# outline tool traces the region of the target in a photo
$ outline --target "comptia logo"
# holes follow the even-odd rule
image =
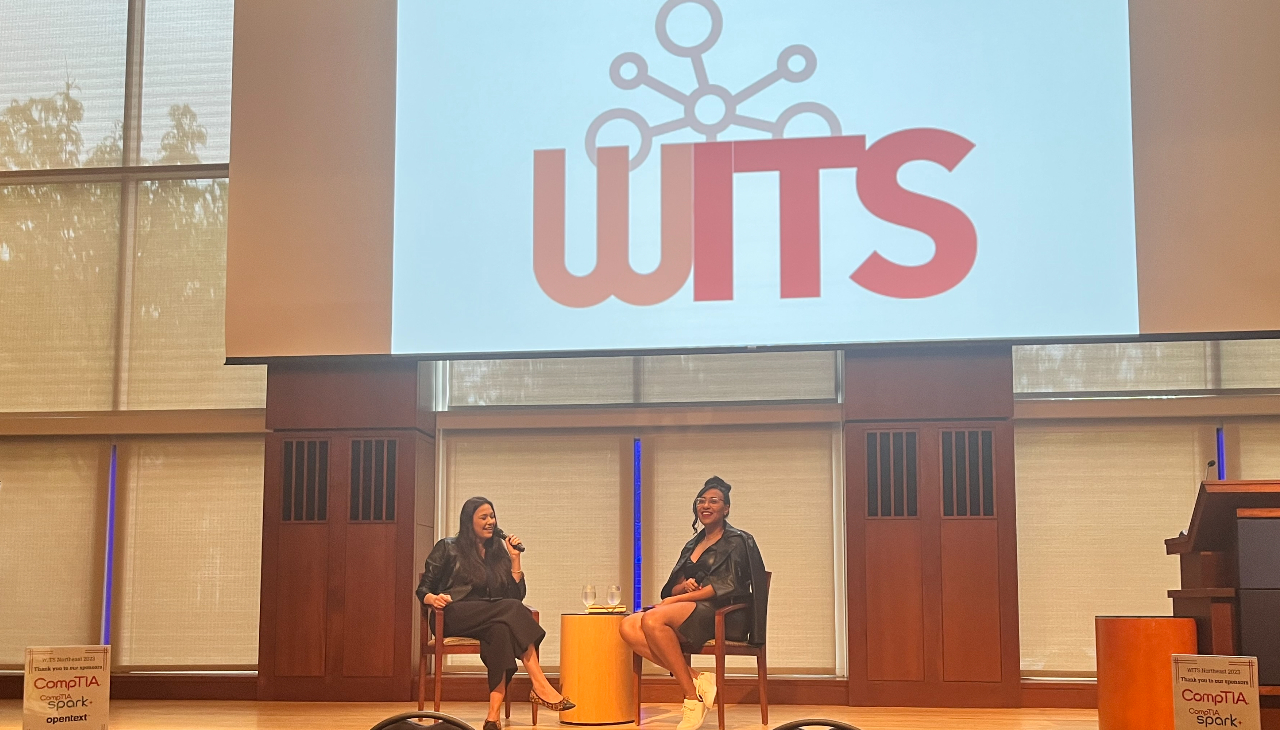
[[[541,289],[553,300],[567,307],[591,307],[613,296],[631,305],[646,306],[665,302],[683,287],[692,273],[694,301],[733,300],[733,174],[769,171],[780,173],[780,295],[783,299],[820,297],[820,169],[857,168],[857,195],[866,209],[880,219],[927,234],[936,245],[932,259],[918,266],[904,266],[873,252],[849,277],[857,285],[888,298],[917,299],[941,295],[967,278],[977,256],[977,235],[971,220],[954,205],[901,188],[896,179],[900,168],[911,161],[931,161],[952,172],[975,145],[953,132],[929,128],[907,129],[887,135],[868,147],[865,135],[843,135],[837,115],[821,104],[806,101],[787,108],[773,122],[738,113],[739,104],[779,81],[802,82],[816,71],[816,54],[803,44],[784,48],[773,71],[735,94],[709,81],[702,57],[718,40],[724,21],[714,0],[667,0],[657,14],[657,36],[665,51],[690,60],[699,86],[684,94],[648,74],[646,61],[638,53],[621,53],[610,66],[612,83],[626,91],[645,86],[683,105],[683,116],[652,126],[639,114],[627,108],[605,111],[588,127],[585,150],[597,169],[597,255],[595,268],[585,276],[568,272],[565,261],[565,149],[536,150],[534,154],[534,272]],[[629,264],[629,175],[649,157],[654,137],[687,128],[705,136],[706,142],[661,146],[661,260],[654,272],[639,274]],[[709,12],[712,26],[706,39],[692,47],[675,44],[666,26],[674,8],[692,1]],[[607,121],[628,120],[638,128],[642,140],[634,158],[626,147],[596,147],[596,136]],[[803,113],[818,114],[831,130],[829,137],[783,138],[788,121]],[[770,133],[771,139],[719,142],[715,138],[733,125]],[[723,104],[723,116],[709,123],[694,112],[700,100],[714,96]],[[801,71],[790,68],[796,57],[805,62]]]

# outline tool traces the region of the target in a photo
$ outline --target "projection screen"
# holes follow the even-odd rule
[[[599,351],[1137,334],[1138,309],[1128,11],[1126,0],[1025,1],[679,0],[517,2],[398,3],[394,229],[391,351],[409,354]]]

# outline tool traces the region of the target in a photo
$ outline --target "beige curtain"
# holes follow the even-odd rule
[[[1013,347],[1016,393],[1055,392],[1201,389],[1211,387],[1212,353],[1208,344],[1203,342],[1167,342],[1161,343],[1093,344],[1062,344]]]
[[[263,483],[264,440],[259,436],[245,437],[165,438],[130,441],[121,446],[117,520],[117,591],[113,657],[117,666],[128,668],[251,668],[257,665]]]
[[[0,439],[0,564],[0,668],[21,668],[27,646],[94,644],[100,641],[107,493],[110,449],[106,441],[77,439]]]
[[[1199,483],[1213,451],[1213,423],[1147,422],[1024,423],[1016,425],[1015,436],[1021,643],[1022,668],[1025,674],[1090,676],[1096,671],[1093,620],[1096,615],[1170,615],[1172,607],[1166,592],[1179,586],[1179,567],[1176,558],[1165,555],[1163,540],[1187,528]]]
[[[642,358],[641,401],[650,403],[671,402],[688,402],[834,399],[836,395],[836,352],[794,352],[658,356]]]
[[[836,674],[838,602],[835,553],[837,511],[834,504],[833,427],[786,428],[782,427],[667,433],[647,437],[643,443],[653,466],[652,483],[644,485],[648,491],[645,519],[644,602],[655,603],[682,548],[692,535],[692,500],[706,479],[716,474],[733,485],[730,522],[755,536],[772,579],[769,612],[768,656],[771,673]],[[734,658],[730,664],[754,674],[753,658]],[[696,661],[706,666],[710,656]]]
[[[528,590],[526,604],[538,608],[547,636],[540,649],[543,666],[557,667],[561,613],[580,613],[585,609],[581,599],[583,585],[597,585],[597,602],[603,603],[610,584],[622,586],[623,602],[630,603],[632,581],[626,565],[630,554],[631,436],[603,434],[504,432],[472,433],[446,433],[442,442],[445,461],[444,530],[437,537],[457,534],[460,506],[471,496],[485,496],[494,503],[500,526],[508,533],[520,536],[529,547],[522,559]],[[479,667],[478,657],[451,657],[453,666]]]
[[[1228,449],[1238,448],[1240,470],[1239,479],[1280,479],[1280,419],[1252,420],[1238,425],[1238,444],[1228,444]]]
[[[113,395],[119,247],[119,185],[104,184],[78,185],[0,185],[0,318],[0,411],[71,411],[111,409]]]
[[[151,182],[140,186],[135,266],[133,280],[127,387],[123,401],[129,409],[258,408],[265,406],[266,366],[224,366],[225,272],[226,268],[227,180]]]

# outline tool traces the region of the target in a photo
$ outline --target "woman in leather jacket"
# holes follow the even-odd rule
[[[695,536],[686,544],[661,593],[661,603],[644,612],[628,616],[619,628],[622,637],[635,653],[671,671],[685,694],[684,713],[677,730],[692,730],[700,725],[707,710],[713,706],[717,689],[712,672],[694,672],[684,654],[698,652],[706,642],[714,638],[714,618],[716,610],[734,604],[746,604],[748,608],[726,614],[726,640],[763,644],[768,595],[763,561],[753,536],[728,524],[731,485],[715,475],[706,481],[693,502]]]
[[[526,584],[521,565],[520,538],[505,535],[498,527],[493,503],[482,497],[473,497],[465,502],[461,510],[459,534],[438,541],[429,555],[416,594],[423,604],[444,612],[444,629],[446,637],[467,637],[479,640],[481,660],[487,669],[490,694],[490,707],[483,730],[497,730],[499,711],[518,659],[524,664],[533,684],[530,701],[556,711],[571,709],[575,706],[551,686],[539,665],[537,650],[546,635],[522,601],[526,594]]]

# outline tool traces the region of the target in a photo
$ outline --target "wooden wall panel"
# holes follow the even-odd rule
[[[995,344],[966,344],[864,348],[845,352],[845,380],[844,419],[850,421],[897,421],[925,419],[1011,418],[1013,410],[1012,346]]]
[[[403,360],[355,360],[331,358],[317,362],[295,363],[272,362],[268,367],[266,425],[269,430],[341,429],[410,429],[419,427],[418,398],[418,366],[416,362]],[[433,430],[433,423],[426,425]]]
[[[866,654],[867,678],[873,680],[922,681],[924,677],[924,607],[920,521],[911,519],[877,519],[866,522]]]
[[[396,634],[396,526],[392,524],[352,524],[347,526],[345,563],[356,568],[347,570],[345,578],[342,675],[349,677],[391,677],[394,670],[394,641]]]
[[[944,681],[1000,682],[1002,677],[1000,604],[997,524],[995,519],[976,518],[972,519],[944,519],[941,526],[943,677]]]
[[[328,524],[282,525],[279,530],[278,566],[275,578],[275,603],[277,620],[274,626],[274,674],[283,677],[323,677],[325,673],[326,652],[328,549],[330,534]]]

